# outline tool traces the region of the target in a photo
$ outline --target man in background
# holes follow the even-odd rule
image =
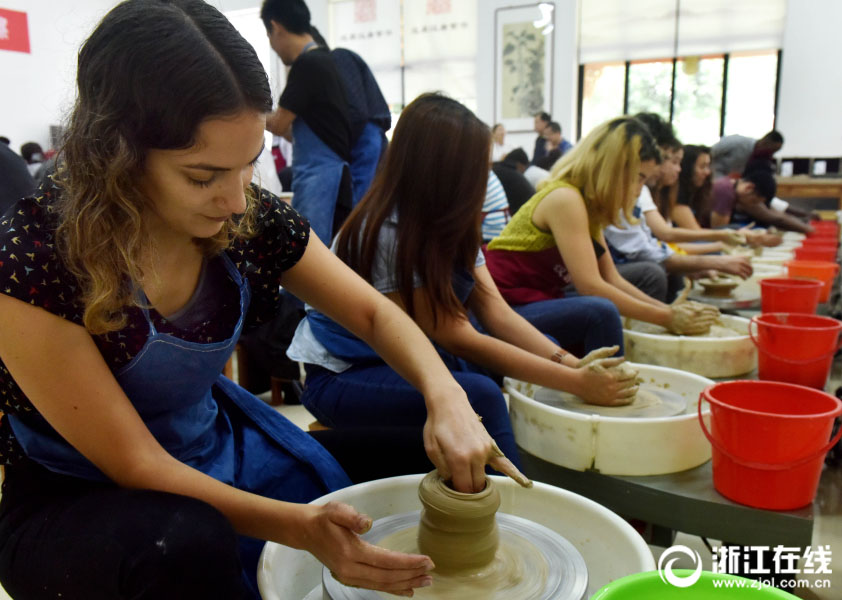
[[[727,176],[737,178],[745,171],[750,159],[764,159],[770,162],[774,160],[773,155],[783,146],[784,138],[778,131],[772,130],[758,140],[743,135],[731,135],[723,137],[716,144],[711,147],[711,156],[714,179]]]
[[[547,112],[542,112],[535,115],[534,120],[534,131],[539,135],[536,139],[531,163],[535,164],[540,160],[545,157],[547,153],[545,133],[551,121],[551,117]]]
[[[314,40],[309,10],[303,0],[263,0],[261,15],[272,47],[284,64],[290,66],[287,83],[279,101],[279,106],[267,119],[267,130],[293,140],[295,153],[292,182],[293,206],[309,219],[313,231],[328,244],[353,207],[362,197],[371,181],[384,147],[385,137],[383,127],[391,124],[376,121],[385,105],[367,66],[359,56],[345,50],[338,60],[329,50]],[[381,104],[372,109],[371,98],[378,96]]]
[[[18,155],[5,143],[0,143],[0,214],[5,213],[7,209],[22,198],[35,192],[35,184],[24,160]]]
[[[574,146],[571,143],[563,138],[560,124],[556,122],[550,122],[545,130],[546,146],[546,150],[547,154],[557,149],[560,153],[559,157],[562,156]]]
[[[501,183],[508,201],[509,210],[512,215],[527,201],[535,194],[535,188],[526,178],[524,174],[530,166],[528,158],[523,148],[517,148],[508,153],[503,160],[493,164],[492,170]]]

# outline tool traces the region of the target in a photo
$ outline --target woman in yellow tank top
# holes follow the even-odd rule
[[[513,305],[564,297],[564,288],[572,282],[580,294],[606,298],[614,303],[622,315],[664,326],[677,333],[704,333],[719,314],[716,309],[695,303],[665,304],[650,297],[625,280],[616,269],[603,235],[603,229],[609,224],[618,225],[621,211],[629,222],[636,223],[631,211],[645,181],[653,175],[660,160],[659,151],[650,133],[642,123],[631,117],[620,117],[598,126],[559,161],[533,197],[517,212],[499,237],[489,243],[486,257],[489,270],[503,296]]]

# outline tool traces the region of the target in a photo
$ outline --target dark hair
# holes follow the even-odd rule
[[[309,9],[303,0],[264,0],[261,9],[260,16],[268,32],[272,31],[271,21],[275,21],[282,25],[289,32],[295,34],[302,34],[311,33],[310,19],[311,17]]]
[[[34,155],[39,153],[43,155],[43,149],[38,143],[34,142],[28,142],[21,145],[20,151],[21,155],[27,163],[31,163]]]
[[[545,112],[539,112],[534,115],[534,116],[539,118],[543,121],[548,123],[551,122],[551,117],[549,113]]]
[[[535,166],[543,169],[548,171],[552,169],[553,165],[561,158],[561,151],[559,148],[555,148],[549,152],[545,155],[535,160]]]
[[[313,39],[318,45],[323,47],[329,50],[330,49],[325,39],[320,32],[316,27],[311,25],[310,28],[310,34]]]
[[[656,143],[659,147],[675,150],[681,149],[682,145],[675,135],[672,125],[655,113],[639,113],[634,117],[642,122],[649,130],[651,134],[655,139]]]
[[[688,206],[696,214],[700,214],[705,211],[712,199],[712,175],[707,178],[701,187],[694,187],[693,181],[695,166],[699,156],[711,153],[711,148],[701,145],[685,145],[678,182],[679,187],[678,192],[677,202]]]
[[[768,168],[760,167],[744,172],[741,179],[754,184],[754,192],[768,203],[776,194],[776,182],[773,173]]]
[[[562,130],[560,124],[557,122],[550,122],[548,126],[548,127],[552,132],[557,133],[561,133]]]
[[[530,162],[528,156],[525,151],[521,148],[516,148],[508,153],[504,158],[504,162],[509,163],[515,165],[521,164],[528,165]]]
[[[627,139],[630,140],[635,136],[639,136],[641,145],[639,153],[639,160],[642,162],[653,160],[659,165],[662,161],[661,153],[658,147],[657,141],[650,132],[647,126],[637,118],[633,118],[627,123],[626,130]]]
[[[255,50],[217,9],[201,0],[128,0],[110,10],[80,49],[78,58],[77,97],[61,151],[57,183],[65,189],[55,204],[59,215],[57,241],[62,257],[81,284],[85,326],[94,334],[121,328],[126,320],[122,308],[133,303],[130,282],[142,280],[142,264],[151,251],[151,239],[141,216],[148,201],[137,185],[149,149],[181,149],[193,146],[199,126],[207,119],[235,115],[244,110],[271,112],[272,100],[268,80]],[[256,202],[249,192],[246,212],[239,224],[229,220],[215,237],[195,241],[207,256],[228,247],[233,237],[248,234]]]
[[[781,133],[776,130],[772,130],[764,135],[759,141],[769,143],[780,144],[781,146],[784,142],[784,138]]]
[[[471,111],[456,101],[437,93],[420,95],[403,110],[380,168],[367,194],[350,215],[338,235],[336,245],[337,255],[359,274],[370,281],[381,227],[392,214],[398,214],[394,260],[398,290],[408,314],[414,317],[413,274],[420,278],[436,321],[439,314],[458,315],[466,312],[451,286],[454,269],[472,270],[481,242],[480,217],[488,180],[488,163],[482,159],[465,161],[463,157],[486,157],[490,151],[490,130]]]
[[[0,142],[6,144],[6,145],[10,145],[10,140],[8,137],[4,136],[0,136]]]

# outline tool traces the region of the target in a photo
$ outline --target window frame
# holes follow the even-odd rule
[[[644,62],[665,62],[672,61],[672,77],[670,97],[669,121],[672,125],[674,115],[676,72],[678,62],[689,57],[666,57],[629,61],[616,61],[624,63],[625,67],[623,98],[623,114],[628,115],[629,89],[629,72],[632,64]],[[731,56],[744,56],[752,54],[752,52],[726,52],[700,56],[699,58],[712,57],[720,57],[724,59],[723,70],[722,93],[719,111],[719,137],[724,136],[726,115],[729,63]],[[778,112],[782,55],[782,49],[774,49],[770,50],[757,50],[757,54],[775,53],[777,61],[774,88],[774,107],[772,128],[776,128]],[[578,73],[577,122],[577,140],[582,138],[582,121],[584,97],[584,80],[586,64],[580,63]],[[601,64],[609,61],[600,61]]]

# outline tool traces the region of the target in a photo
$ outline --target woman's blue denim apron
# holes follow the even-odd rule
[[[353,190],[353,206],[356,206],[368,190],[375,176],[380,159],[384,149],[385,137],[381,129],[372,122],[367,122],[353,147],[350,166]]]
[[[317,442],[262,401],[220,374],[232,352],[241,332],[250,299],[249,284],[224,252],[222,258],[229,275],[237,283],[240,294],[240,314],[232,336],[224,341],[203,344],[190,342],[157,331],[146,308],[144,312],[149,326],[149,335],[144,346],[131,362],[115,373],[116,379],[155,438],[175,458],[218,480],[243,490],[285,501],[303,503],[351,483],[335,459]],[[11,414],[10,421],[16,437],[29,457],[52,471],[93,480],[106,480],[105,475],[66,441],[39,415],[27,416],[26,422]],[[241,546],[244,574],[257,598],[256,563],[264,541],[241,537]]]
[[[301,117],[296,117],[293,122],[294,155],[293,162],[292,201],[293,207],[310,221],[311,229],[328,245],[333,235],[333,221],[344,171],[350,168],[347,162],[341,158],[314,133]]]
[[[310,221],[311,228],[328,246],[334,234],[333,228],[334,215],[338,201],[343,174],[347,168],[350,178],[352,197],[348,199],[353,207],[361,200],[373,180],[382,151],[383,135],[380,129],[372,123],[368,123],[352,149],[351,164],[341,158],[317,136],[300,116],[293,121],[294,152],[292,189],[293,193],[292,206]]]

